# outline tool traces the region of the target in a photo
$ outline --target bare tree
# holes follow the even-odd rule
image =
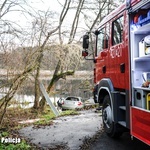
[[[81,47],[75,44],[67,44],[61,45],[63,44],[58,45],[58,44],[56,45],[52,45],[51,49],[52,48],[56,53],[57,63],[55,70],[53,74],[53,76],[47,88],[47,92],[50,93],[51,90],[58,80],[62,78],[62,79],[66,79],[67,76],[72,75],[73,75],[77,68],[78,68],[81,61]],[[40,102],[41,111],[42,110],[44,109],[45,101],[44,97],[43,97]]]
[[[0,125],[4,115],[8,104],[16,92],[25,81],[29,77],[34,74],[35,80],[35,101],[34,108],[39,108],[44,109],[45,101],[44,97],[40,100],[39,95],[40,97],[39,86],[39,78],[44,52],[47,50],[54,51],[56,59],[56,64],[53,76],[47,88],[47,92],[49,93],[56,82],[61,78],[65,79],[69,75],[73,75],[75,71],[78,67],[80,63],[81,59],[80,55],[81,48],[78,44],[73,44],[75,37],[77,33],[78,26],[80,22],[80,18],[81,14],[85,16],[88,25],[90,30],[94,30],[93,29],[97,22],[103,18],[102,13],[103,12],[107,13],[106,8],[110,11],[110,5],[106,5],[111,1],[97,1],[92,5],[94,9],[90,8],[92,6],[87,6],[86,0],[76,0],[78,1],[70,0],[65,0],[62,6],[62,10],[60,16],[58,20],[55,24],[49,21],[49,17],[50,18],[56,14],[53,12],[48,10],[44,12],[44,11],[33,11],[34,13],[27,11],[27,14],[31,14],[34,19],[32,23],[32,30],[26,31],[27,41],[23,36],[21,27],[14,22],[6,20],[4,16],[8,13],[15,11],[22,11],[23,13],[27,10],[23,8],[23,4],[27,5],[25,0],[4,0],[0,6],[0,16],[1,22],[0,27],[5,30],[0,30],[0,43],[4,50],[9,49],[13,49],[6,45],[6,39],[10,39],[13,41],[10,43],[14,43],[13,38],[19,38],[22,44],[26,44],[25,45],[25,50],[27,45],[30,50],[27,54],[24,61],[21,62],[24,63],[16,76],[9,81],[9,89],[7,94],[0,101],[0,108],[3,112],[0,116]],[[70,29],[64,29],[63,26],[64,21],[67,15],[71,9],[75,9],[75,13],[73,17]],[[88,9],[93,11],[98,15],[95,15],[95,20],[89,21],[93,24],[88,23],[89,16],[84,11]],[[68,35],[68,42],[67,44],[63,41],[64,33]],[[51,41],[56,35],[59,40],[57,44]],[[6,53],[7,60],[11,58],[8,54],[12,53]],[[21,49],[24,49],[22,46]],[[22,34],[21,39],[20,38]]]
[[[12,15],[10,14],[14,15],[16,12],[23,13],[28,13],[25,8],[26,5],[27,7],[27,4],[25,0],[4,0],[0,2],[0,21],[1,19],[0,28],[3,30],[0,30],[0,37],[4,37],[8,38],[9,37],[10,39],[10,37],[14,38],[18,38],[21,33],[22,35],[22,29],[20,25],[12,19],[11,20],[7,19],[10,17],[7,17]],[[7,37],[6,36],[7,34]]]
[[[75,52],[75,50],[81,51],[79,50],[82,49],[76,46],[71,44],[73,42],[76,32],[78,25],[79,18],[84,2],[84,0],[79,1],[79,3],[78,3],[74,19],[72,25],[68,42],[68,45],[63,45],[63,42],[61,36],[61,26],[63,22],[63,20],[67,13],[68,13],[71,2],[71,0],[67,0],[64,5],[60,16],[59,23],[59,33],[60,47],[57,47],[60,52],[60,56],[58,58],[58,62],[55,69],[53,76],[49,85],[47,88],[47,92],[50,93],[50,91],[53,85],[61,78],[66,78],[67,75],[73,75],[75,71],[77,66],[79,66],[80,59],[77,60],[79,61],[74,61],[75,58],[73,54],[74,53],[76,56],[77,59],[79,55],[80,57],[80,53],[76,53]],[[45,101],[44,97],[43,97],[40,102],[40,107],[42,110],[44,109]],[[68,68],[71,68],[72,70],[73,71],[69,71]],[[69,60],[69,63],[66,62],[66,60]],[[74,52],[72,53],[70,53],[72,51]],[[64,64],[67,64],[67,67],[66,65]],[[64,60],[65,57],[65,62]],[[66,66],[66,68],[64,67]],[[71,51],[70,50],[71,48]]]
[[[41,66],[41,62],[43,57],[43,53],[45,49],[46,44],[47,44],[50,37],[54,33],[59,29],[60,29],[62,23],[64,19],[66,14],[67,14],[70,2],[69,0],[68,3],[64,3],[67,5],[67,9],[63,9],[61,14],[60,17],[58,26],[57,26],[50,31],[47,30],[49,32],[44,32],[46,31],[45,25],[47,25],[46,19],[48,14],[48,13],[45,14],[45,18],[43,19],[41,15],[39,15],[39,18],[35,20],[34,25],[34,29],[35,27],[36,26],[41,27],[36,31],[34,33],[34,39],[35,37],[37,41],[38,39],[38,43],[37,45],[33,42],[35,42],[35,39],[31,43],[35,46],[33,51],[33,47],[31,48],[32,50],[28,56],[28,57],[26,60],[26,64],[23,70],[13,79],[11,83],[7,94],[1,99],[0,108],[3,109],[3,112],[0,119],[1,121],[0,123],[2,123],[2,120],[6,110],[7,105],[10,101],[18,89],[25,80],[30,76],[32,72],[36,70],[35,81],[35,88],[37,92],[36,95],[39,91],[38,83],[39,79],[39,73]],[[59,58],[58,61],[53,77],[51,80],[50,84],[48,87],[48,92],[49,92],[51,85],[58,81],[60,78],[64,78],[67,75],[73,74],[74,71],[71,71],[71,73],[68,69],[69,67],[64,67],[63,62],[64,60],[63,56],[64,57],[70,49],[69,48],[64,46],[64,48],[61,43],[59,48],[60,56]],[[39,95],[36,96],[37,101],[35,103],[35,107],[38,107],[38,101]],[[76,64],[75,64],[71,66],[72,68],[74,67],[75,68]],[[70,48],[76,47],[72,45]],[[64,50],[65,54],[64,56],[63,52]],[[38,35],[38,30],[40,31]],[[70,59],[72,57],[71,55]],[[67,69],[65,70],[64,68],[65,68]],[[61,58],[62,60],[59,59]],[[69,65],[71,64],[70,62]]]
[[[85,21],[87,28],[88,26],[88,31],[92,31],[97,25],[98,27],[98,25],[106,15],[107,15],[121,4],[124,2],[123,0],[117,1],[118,2],[111,0],[112,1],[108,0],[93,0],[92,2],[88,2],[88,1],[85,2],[86,4],[83,10],[82,9],[82,13],[84,16]],[[87,11],[88,9],[90,13],[87,13]]]
[[[48,10],[47,12],[39,11],[37,12],[38,16],[36,16],[32,24],[32,28],[31,33],[32,33],[30,38],[33,40],[31,40],[31,44],[33,48],[34,49],[35,49],[34,47],[36,44],[36,48],[40,50],[39,59],[38,57],[36,64],[37,62],[37,67],[35,71],[35,96],[34,107],[35,109],[39,107],[40,92],[39,85],[39,79],[41,64],[43,56],[43,51],[44,53],[45,47],[50,37],[54,33],[59,29],[59,26],[53,28],[50,32],[48,27],[51,27],[51,23],[48,18],[52,18],[54,13]],[[36,49],[35,51],[37,51]]]
[[[43,56],[43,52],[46,45],[51,35],[59,29],[59,38],[61,42],[61,36],[60,32],[61,30],[61,26],[66,15],[68,11],[69,6],[71,1],[66,1],[63,7],[59,20],[59,25],[54,29],[48,33],[48,35],[41,46],[40,47],[40,43],[39,45],[41,50],[41,54],[39,58],[37,63],[38,63],[36,72],[35,81],[35,100],[34,107],[36,110],[39,106],[40,91],[39,88],[39,74],[41,66],[41,64]],[[50,87],[57,81],[61,78],[62,78],[62,75],[59,76],[55,82],[53,81],[56,79],[54,79],[60,68],[60,61],[58,58],[58,62],[56,67],[55,70],[53,77],[51,80],[51,81],[47,89],[48,94],[49,93],[51,88]],[[41,24],[40,25],[40,30],[41,28],[40,32],[39,41],[42,37],[42,33],[44,33],[46,32],[42,29],[44,29],[46,24],[45,19],[46,21],[47,16],[43,19],[40,15],[40,20]],[[40,108],[42,108],[43,110],[45,103],[45,98],[43,97],[40,104]],[[68,74],[70,73],[66,73],[66,75]],[[43,22],[44,20],[44,24]]]
[[[78,3],[78,4],[74,18],[72,25],[69,39],[68,44],[73,42],[74,38],[76,34],[76,32],[78,25],[81,12],[81,11],[83,7],[84,1],[86,0],[80,0]]]
[[[62,12],[61,12],[59,20],[59,26],[60,24],[59,29],[59,41],[61,45],[63,42],[62,37],[61,26],[65,17],[66,16],[70,6],[71,2],[71,0],[66,0],[63,6]]]

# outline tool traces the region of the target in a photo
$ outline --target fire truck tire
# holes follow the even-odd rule
[[[117,131],[117,125],[113,120],[112,108],[110,99],[109,95],[106,95],[104,98],[102,110],[102,118],[103,122],[104,130],[109,137],[116,138],[120,137],[122,134],[122,132]]]

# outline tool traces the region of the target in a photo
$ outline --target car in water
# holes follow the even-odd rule
[[[61,104],[62,110],[71,109],[77,109],[84,108],[84,103],[81,97],[69,96],[67,97],[61,101]]]

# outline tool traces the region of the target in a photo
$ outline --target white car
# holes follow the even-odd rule
[[[83,102],[81,97],[69,96],[67,97],[63,100],[62,100],[61,104],[62,104],[61,108],[62,106],[62,110],[69,109],[74,109],[83,108],[84,106],[84,102]]]

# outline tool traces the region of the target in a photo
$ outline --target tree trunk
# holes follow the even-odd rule
[[[47,88],[46,92],[49,93],[50,93],[50,91],[53,84],[54,86],[54,81],[55,77],[57,74],[60,68],[60,62],[61,64],[60,60],[59,60],[55,69],[55,71],[52,78],[50,83],[48,87]],[[46,101],[44,97],[45,96],[43,96],[40,102],[39,107],[40,110],[43,111],[45,106],[45,101]]]
[[[60,61],[58,61],[56,68],[50,83],[49,84],[46,91],[49,95],[51,90],[51,89],[60,78],[66,78],[66,76],[71,75],[75,74],[74,73],[74,71],[68,71],[60,73],[58,73],[58,72],[60,68]],[[40,106],[39,107],[41,111],[43,111],[46,103],[45,104],[46,101],[44,97],[43,96],[40,102]]]
[[[38,67],[36,71],[35,82],[35,95],[34,104],[33,108],[36,109],[40,108],[39,107],[40,91],[39,84],[39,71],[40,71]]]

